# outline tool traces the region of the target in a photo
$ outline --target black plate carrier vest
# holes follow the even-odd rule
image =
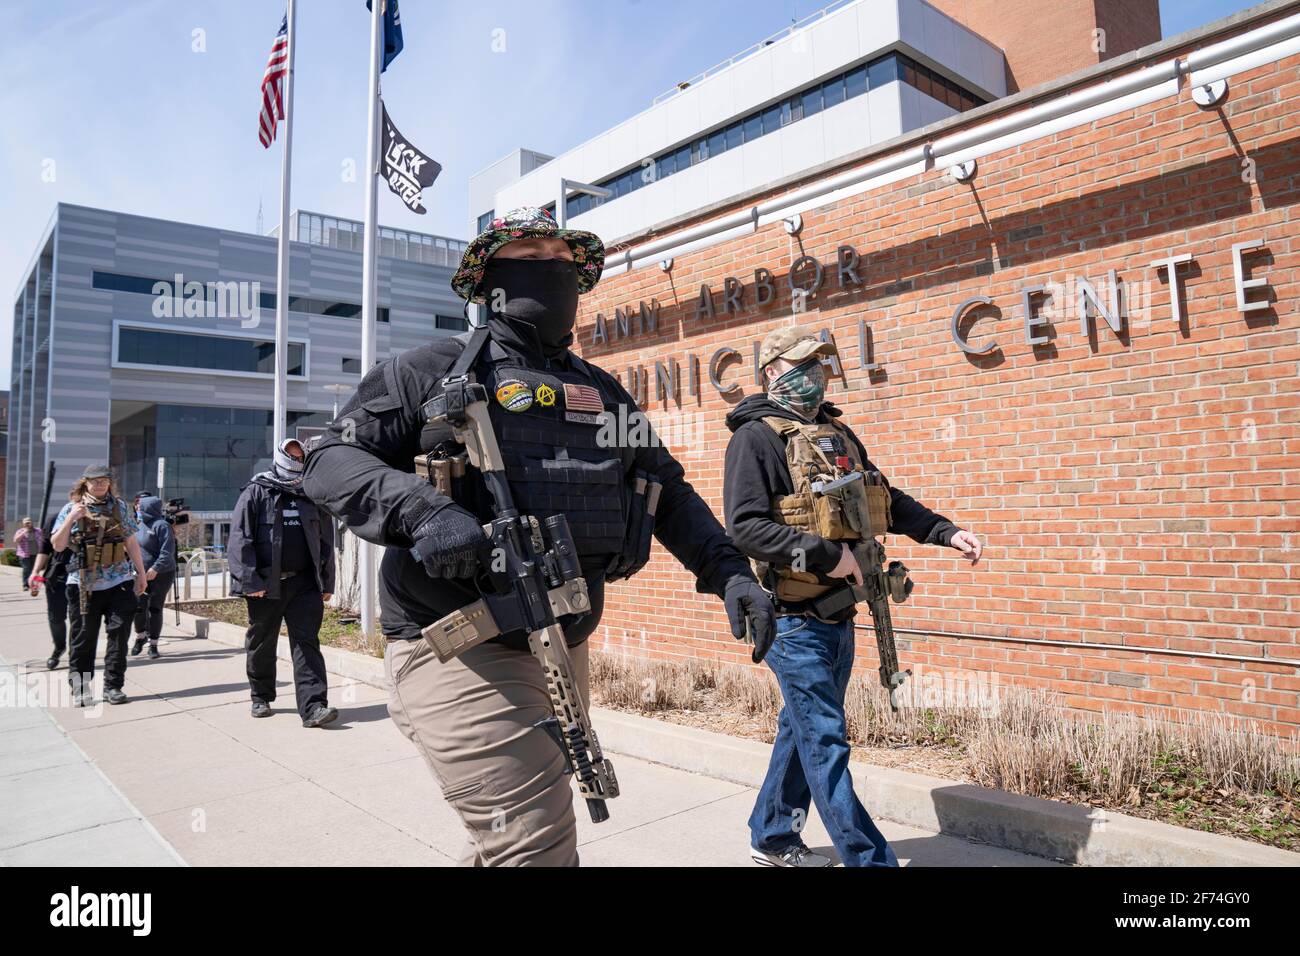
[[[539,370],[524,366],[488,341],[471,365],[475,379],[487,388],[490,414],[512,495],[519,512],[541,519],[559,513],[565,514],[580,560],[585,568],[606,570],[625,549],[632,495],[627,478],[632,467],[631,452],[610,441],[605,448],[598,440],[603,412],[618,410],[580,359],[571,355],[572,369]],[[421,437],[421,452],[432,452],[450,437],[450,428],[429,423]]]

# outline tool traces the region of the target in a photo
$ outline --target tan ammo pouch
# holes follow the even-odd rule
[[[452,480],[464,478],[467,459],[466,453],[462,452],[455,455],[444,457],[438,457],[430,452],[415,457],[415,470],[418,475],[429,481],[440,493],[449,497],[453,496]]]
[[[831,540],[857,540],[859,535],[850,524],[839,499],[807,492],[775,497],[773,519],[782,524]]]
[[[861,537],[882,537],[888,532],[891,498],[888,486],[864,483],[860,494],[853,496],[857,511],[856,516],[849,516],[849,521],[863,531]]]
[[[819,583],[816,576],[809,572],[783,571],[777,570],[776,575],[777,581],[775,592],[779,600],[791,602],[802,602],[821,596],[830,590],[832,586]]]
[[[86,547],[87,558],[91,570],[106,568],[124,562],[127,556],[124,542],[105,542],[99,545],[88,543]]]

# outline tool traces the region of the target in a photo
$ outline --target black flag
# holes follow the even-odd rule
[[[422,189],[432,185],[441,170],[441,165],[418,150],[397,130],[381,100],[383,127],[383,142],[382,173],[390,188],[414,213],[423,214],[428,210],[422,205]]]

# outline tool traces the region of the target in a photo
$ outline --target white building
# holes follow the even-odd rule
[[[472,177],[470,191],[471,236],[496,213],[522,206],[547,206],[570,225],[594,231],[612,244],[658,225],[833,161],[1007,94],[1004,52],[922,0],[852,0],[833,4],[662,95],[646,110],[554,158],[519,149]],[[563,186],[573,182],[609,189],[609,199],[569,188],[565,209],[556,209]]]

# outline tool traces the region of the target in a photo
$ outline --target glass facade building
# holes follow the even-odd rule
[[[10,532],[16,519],[39,510],[47,466],[56,463],[56,503],[87,464],[108,461],[124,494],[158,490],[158,459],[165,459],[163,494],[184,499],[193,516],[190,543],[221,544],[241,487],[270,464],[273,436],[277,254],[276,238],[62,203],[57,206],[13,304],[12,417],[4,487],[4,522]],[[342,239],[348,222],[301,213],[292,224],[307,224],[307,241],[292,243],[287,336],[287,435],[306,439],[320,433],[362,380],[362,254]],[[464,329],[463,302],[450,290],[450,278],[465,243],[442,237],[386,229],[376,292],[375,357],[378,362]]]
[[[959,112],[964,112],[984,104],[986,100],[903,53],[890,52],[799,91],[657,156],[653,160],[601,180],[596,185],[612,190],[613,195],[606,199],[584,193],[572,196],[566,202],[567,215],[573,217],[693,166],[844,102],[895,82],[901,82]]]
[[[157,404],[114,424],[112,457],[122,493],[130,495],[142,489],[156,492],[157,462],[160,457],[166,460],[164,492],[168,498],[183,497],[189,509],[206,512],[228,510],[253,475],[270,467],[274,433],[272,411]],[[287,417],[287,435],[294,436],[299,428],[319,428],[329,424],[329,413],[290,411]]]
[[[467,243],[440,236],[380,226],[378,231],[379,255],[433,265],[456,267]],[[364,223],[298,210],[291,215],[291,235],[296,241],[331,248],[362,252]]]

